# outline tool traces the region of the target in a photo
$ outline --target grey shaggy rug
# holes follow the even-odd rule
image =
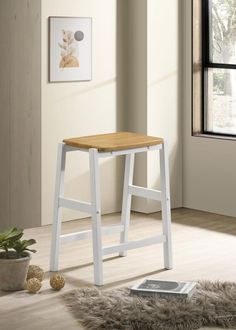
[[[118,330],[122,329],[127,330],[135,329],[140,330],[193,330],[205,326],[209,327],[232,328],[236,329],[236,283],[226,282],[211,282],[206,281],[198,283],[196,291],[192,297],[184,300],[171,298],[144,297],[130,296],[128,287],[109,291],[100,291],[96,289],[84,288],[73,292],[66,296],[67,304],[76,318],[80,321],[85,328],[92,330],[98,329]]]

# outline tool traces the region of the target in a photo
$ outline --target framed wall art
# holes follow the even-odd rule
[[[49,82],[56,82],[81,81],[88,81],[92,79],[92,18],[84,17],[49,17]]]

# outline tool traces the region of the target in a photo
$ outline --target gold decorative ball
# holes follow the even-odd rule
[[[43,269],[36,265],[30,265],[28,269],[27,277],[27,281],[28,280],[32,278],[36,278],[40,281],[42,281],[44,276],[44,272]]]
[[[40,280],[39,280],[36,278],[32,278],[28,280],[26,284],[26,288],[30,293],[34,293],[34,294],[38,292],[40,289],[42,284],[41,284]]]
[[[61,274],[57,274],[52,276],[51,276],[50,280],[50,284],[53,289],[55,290],[59,290],[63,288],[65,284],[65,279]]]

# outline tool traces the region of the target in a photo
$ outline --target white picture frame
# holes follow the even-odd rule
[[[49,82],[61,82],[84,81],[90,81],[92,78],[92,17],[59,17],[51,16],[49,19]]]

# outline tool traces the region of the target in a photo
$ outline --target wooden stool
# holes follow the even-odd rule
[[[55,197],[54,214],[52,235],[50,271],[58,271],[59,244],[62,243],[87,238],[92,235],[93,247],[94,275],[94,280],[96,285],[103,285],[103,256],[119,252],[119,256],[126,256],[126,251],[158,243],[163,243],[164,257],[164,265],[167,270],[172,268],[171,227],[168,162],[166,146],[162,138],[152,137],[134,133],[124,132],[106,134],[84,137],[66,139],[58,146],[58,156],[56,180]],[[125,167],[122,208],[121,220],[121,224],[112,226],[104,227],[101,226],[101,212],[100,189],[98,160],[102,157],[114,156],[125,155]],[[128,232],[130,219],[131,199],[132,195],[148,198],[155,200],[161,201],[162,207],[162,217],[163,233],[149,238],[133,241],[128,241]],[[91,194],[91,203],[83,202],[64,198],[63,193],[66,152],[81,151],[89,153]],[[145,152],[158,149],[160,153],[161,185],[161,191],[136,186],[132,184],[133,180],[134,156],[137,153]],[[61,208],[68,208],[82,211],[92,215],[92,230],[62,235],[61,234]],[[113,233],[120,233],[120,244],[106,247],[102,247],[102,234],[110,234]]]

